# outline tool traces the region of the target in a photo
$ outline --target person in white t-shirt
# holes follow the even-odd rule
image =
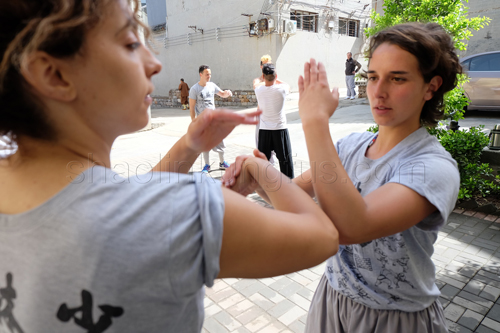
[[[271,63],[267,63],[263,65],[262,70],[264,81],[255,85],[255,91],[259,107],[263,112],[260,118],[259,131],[258,150],[265,154],[267,159],[270,159],[272,150],[274,150],[279,161],[281,172],[291,178],[294,178],[294,174],[290,136],[287,127],[286,117],[284,113],[284,104],[285,98],[290,89],[288,84],[282,82],[278,84],[275,66]]]

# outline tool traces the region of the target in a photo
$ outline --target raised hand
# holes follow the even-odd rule
[[[258,117],[262,112],[259,110],[249,113],[236,113],[233,111],[225,109],[219,109],[213,110],[209,109],[205,109],[201,114],[192,121],[188,128],[188,131],[186,135],[186,143],[191,150],[198,152],[208,151],[220,143],[237,125],[244,124],[258,124]]]
[[[311,59],[310,62],[306,62],[304,68],[304,76],[300,76],[298,81],[299,91],[299,113],[303,122],[312,119],[327,121],[333,114],[339,103],[339,97],[338,88],[334,88],[330,93],[326,70],[322,62],[316,63],[315,59]]]

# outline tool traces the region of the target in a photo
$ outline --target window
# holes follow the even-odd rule
[[[358,20],[353,20],[345,18],[339,18],[339,34],[342,35],[346,35],[352,37],[359,37],[359,29],[360,21]]]
[[[500,71],[500,53],[496,53],[492,54],[489,54],[476,57],[471,59],[470,64],[470,71]]]
[[[310,12],[293,10],[292,12],[291,10],[290,16],[291,20],[295,20],[297,23],[297,29],[300,30],[313,32],[317,32],[318,15],[319,14]]]

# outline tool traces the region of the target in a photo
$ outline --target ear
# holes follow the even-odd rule
[[[433,98],[435,92],[439,89],[443,82],[443,81],[442,77],[438,76],[434,76],[429,83],[428,86],[427,90],[424,96],[424,100],[427,101],[428,101]]]
[[[70,102],[76,98],[76,90],[74,86],[66,76],[64,70],[63,61],[55,58],[42,51],[38,51],[26,56],[21,63],[21,73],[25,79],[33,88],[37,92],[44,97],[64,102]]]

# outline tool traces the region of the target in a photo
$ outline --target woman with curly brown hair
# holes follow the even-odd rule
[[[256,167],[250,174],[268,174],[269,178],[259,180],[260,187],[267,188],[277,210],[263,208],[220,186],[220,182],[199,174],[185,175],[200,153],[215,147],[237,124],[255,124],[257,112],[245,115],[223,110],[207,110],[190,125],[188,130],[147,177],[123,177],[109,169],[111,147],[117,136],[139,130],[146,125],[153,86],[150,78],[161,70],[161,65],[139,39],[139,21],[126,0],[18,0],[0,2],[0,136],[9,146],[0,159],[0,282],[0,325],[10,332],[138,332],[200,332],[203,321],[204,285],[211,286],[216,277],[265,277],[287,273],[316,265],[335,253],[338,247],[336,228],[318,206],[296,185],[283,181],[280,188],[274,187],[282,175],[260,159],[255,159]],[[132,1],[136,11],[140,3]]]
[[[379,133],[354,133],[333,143],[330,135],[329,120],[338,105],[338,90],[329,91],[325,66],[312,60],[305,65],[304,77],[299,78],[299,108],[312,169],[293,180],[312,196],[316,196],[322,208],[333,221],[339,232],[340,246],[338,254],[328,259],[325,272],[312,300],[306,327],[307,333],[354,332],[358,333],[373,332],[447,332],[443,310],[438,300],[440,292],[435,282],[435,269],[431,257],[439,229],[444,225],[455,204],[459,187],[459,175],[456,163],[424,126],[435,125],[442,115],[443,94],[456,87],[457,75],[461,70],[451,37],[437,24],[414,24],[398,25],[380,32],[370,39],[367,93],[373,117],[379,128]],[[247,162],[242,156],[226,172],[223,180],[228,186],[247,194],[245,181],[233,178]],[[264,198],[267,194],[257,189]]]

